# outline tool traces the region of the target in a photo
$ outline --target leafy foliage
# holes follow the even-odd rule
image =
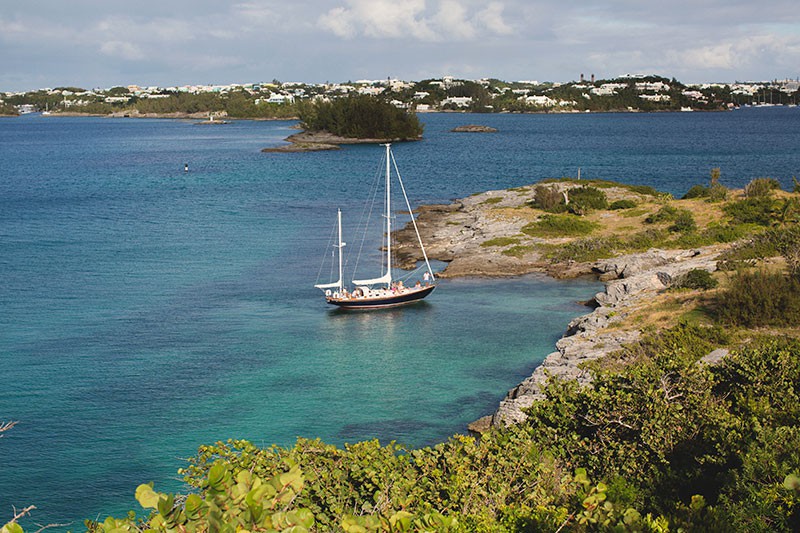
[[[623,199],[612,202],[609,206],[609,210],[619,210],[635,208],[638,205],[635,201],[627,199]]]
[[[519,244],[519,239],[514,237],[497,237],[485,241],[481,243],[481,247],[487,247],[506,246]]]
[[[673,286],[677,288],[685,288],[706,290],[716,288],[719,283],[707,270],[701,269],[693,269],[688,272],[680,279],[675,282]]]
[[[593,223],[582,219],[577,216],[570,214],[562,215],[545,215],[539,221],[530,223],[524,226],[521,231],[529,236],[542,237],[553,237],[576,236],[586,235],[592,232],[597,226]]]
[[[582,186],[560,190],[556,186],[536,185],[534,198],[530,205],[551,213],[560,213],[569,212],[576,215],[584,215],[592,210],[607,209],[608,205],[606,195],[599,188],[588,186]]]
[[[744,189],[744,193],[747,198],[756,198],[771,197],[773,191],[780,190],[780,184],[775,178],[755,178],[746,185]]]
[[[320,101],[300,107],[300,118],[302,126],[306,129],[314,131],[326,131],[343,137],[360,138],[413,140],[420,137],[423,129],[416,116],[396,107],[389,103],[370,96],[358,95],[326,101]]]
[[[788,326],[800,323],[800,278],[786,276],[781,273],[759,270],[754,272],[743,271],[735,274],[731,281],[731,288],[721,294],[718,303],[718,317],[726,323],[749,328],[763,326]]]

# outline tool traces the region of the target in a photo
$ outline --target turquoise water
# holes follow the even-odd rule
[[[228,438],[246,438],[260,444],[290,445],[297,436],[316,437],[338,444],[371,438],[393,439],[415,446],[441,441],[488,411],[550,351],[570,319],[586,310],[575,302],[589,298],[600,285],[587,279],[559,283],[534,276],[502,280],[474,279],[446,280],[422,306],[372,313],[345,313],[326,308],[314,285],[337,206],[362,203],[380,156],[380,148],[356,145],[334,153],[264,154],[259,150],[291,134],[290,123],[237,122],[212,128],[181,121],[27,117],[0,121],[0,369],[4,387],[0,397],[0,419],[21,422],[0,441],[0,509],[36,504],[35,522],[72,522],[136,508],[132,490],[141,482],[154,481],[160,490],[181,490],[175,472],[200,444]],[[710,167],[721,166],[723,184],[739,187],[755,176],[772,175],[788,185],[800,166],[797,108],[712,114],[604,115],[424,115],[426,140],[394,147],[413,204],[445,201],[482,190],[524,185],[542,178],[575,174],[647,184],[681,195],[693,183],[706,182]],[[501,129],[493,135],[450,134],[451,127],[470,122],[484,123]]]

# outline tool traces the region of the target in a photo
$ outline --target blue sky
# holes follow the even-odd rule
[[[271,80],[316,82],[390,78],[416,80],[447,75],[466,78],[494,77],[507,80],[571,81],[583,74],[606,78],[628,73],[650,73],[674,77],[685,82],[764,80],[800,76],[800,11],[795,0],[775,0],[767,4],[734,0],[681,0],[658,2],[623,0],[578,1],[572,0],[246,0],[233,2],[200,0],[148,0],[126,1],[0,0],[0,91],[72,85],[87,88],[129,84],[169,86],[173,85],[267,81]]]

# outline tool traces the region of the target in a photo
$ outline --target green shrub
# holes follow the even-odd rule
[[[649,229],[647,230],[630,235],[624,242],[624,246],[631,251],[644,251],[658,246],[663,242],[667,235],[661,230],[655,229]]]
[[[583,215],[593,210],[602,210],[608,207],[607,197],[601,190],[590,186],[581,186],[567,191],[569,202],[566,209],[576,215]]]
[[[766,326],[790,326],[800,324],[800,279],[787,277],[780,273],[774,273],[761,270],[753,272],[739,272],[731,279],[731,287],[720,295],[718,303],[718,317],[722,322],[748,328]]]
[[[552,213],[570,212],[577,215],[582,215],[592,210],[608,208],[608,203],[604,192],[594,187],[583,186],[567,189],[563,192],[553,186],[540,185],[536,185],[534,199],[530,202],[530,206]]]
[[[710,196],[710,191],[707,187],[700,185],[693,185],[684,195],[681,199],[685,199],[702,198]]]
[[[481,203],[484,204],[491,205],[499,203],[503,201],[503,197],[490,197],[492,198],[488,198]]]
[[[673,225],[669,227],[669,231],[683,233],[690,233],[696,230],[697,226],[693,216],[688,210],[680,210],[675,216],[673,220]]]
[[[693,269],[675,283],[675,288],[684,288],[706,290],[715,288],[718,286],[718,282],[706,269]]]
[[[502,250],[501,254],[513,257],[520,258],[536,249],[534,245],[515,245],[503,250]]]
[[[768,196],[760,196],[762,197],[747,198],[743,200],[727,204],[723,208],[724,212],[730,217],[733,223],[738,224],[755,224],[763,226],[770,226],[775,219],[777,208],[777,202]]]
[[[628,199],[622,199],[612,202],[609,206],[609,210],[621,210],[635,208],[638,204],[632,200]]]
[[[584,220],[575,215],[569,214],[561,215],[545,215],[539,221],[530,223],[523,227],[521,231],[528,235],[538,237],[563,237],[588,235],[598,226],[594,223]]]
[[[625,185],[624,187],[633,192],[644,195],[651,196],[658,198],[664,197],[665,194],[650,186],[642,185]]]
[[[534,197],[530,204],[533,207],[549,212],[563,212],[566,208],[562,193],[554,186],[547,186],[539,184],[534,188]]]
[[[676,216],[678,215],[679,210],[673,206],[670,205],[666,205],[662,207],[657,212],[645,218],[644,222],[648,224],[653,224],[663,222],[674,221]]]
[[[726,200],[728,196],[729,191],[724,185],[718,184],[714,184],[709,188],[708,201],[713,202],[718,202]]]
[[[559,261],[566,261],[570,260],[578,262],[588,262],[613,256],[616,249],[620,247],[621,243],[620,239],[616,237],[603,237],[599,238],[594,238],[580,239],[566,244],[555,249],[549,256],[552,260]]]
[[[771,197],[773,190],[780,190],[780,184],[775,178],[754,178],[744,187],[744,193],[747,198],[758,198]]]
[[[519,239],[514,237],[498,237],[487,240],[481,243],[481,247],[493,247],[506,246],[519,243]]]

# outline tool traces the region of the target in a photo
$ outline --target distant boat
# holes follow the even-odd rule
[[[377,309],[394,307],[411,304],[420,301],[432,293],[436,286],[434,274],[430,266],[413,214],[411,219],[425,263],[422,279],[417,280],[414,286],[406,286],[403,281],[393,279],[392,273],[391,210],[391,168],[394,161],[390,144],[385,144],[386,150],[385,188],[384,192],[385,240],[385,259],[381,276],[375,278],[352,280],[354,287],[351,291],[344,282],[343,263],[343,250],[345,246],[342,237],[342,214],[340,208],[337,213],[337,243],[333,246],[337,249],[338,263],[338,279],[334,282],[314,285],[324,291],[326,303],[345,309]],[[398,182],[410,214],[411,210],[403,183],[395,162],[394,166]]]

